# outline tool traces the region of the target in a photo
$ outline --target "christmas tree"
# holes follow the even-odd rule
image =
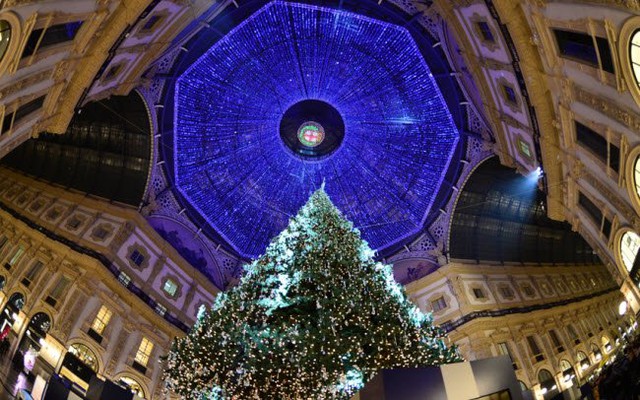
[[[425,315],[409,301],[402,287],[395,282],[390,266],[374,261],[374,252],[332,203],[322,188],[315,193],[283,232],[273,240],[262,257],[245,267],[246,272],[237,287],[218,296],[210,311],[199,313],[198,320],[188,336],[176,340],[167,358],[165,377],[171,389],[186,399],[348,399],[381,369],[427,366],[460,361],[455,348],[445,346],[445,333],[433,325],[430,315]]]

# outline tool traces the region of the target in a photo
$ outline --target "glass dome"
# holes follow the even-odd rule
[[[217,233],[244,258],[257,257],[322,182],[332,200],[356,225],[373,248],[378,249],[397,243],[421,230],[449,166],[459,139],[459,133],[436,81],[411,35],[405,28],[343,10],[276,1],[268,4],[248,18],[215,44],[180,76],[176,83],[173,143],[173,170],[176,190]],[[305,131],[314,143],[303,143],[297,134],[307,121],[322,127],[322,135]],[[293,119],[288,119],[287,110],[308,102],[324,103],[332,113],[322,113],[319,107],[301,108]]]

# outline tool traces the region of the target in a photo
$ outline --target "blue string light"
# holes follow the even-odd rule
[[[349,12],[307,5],[276,1],[269,4],[250,17],[219,41],[181,75],[177,82],[175,101],[175,177],[178,190],[221,236],[244,257],[252,258],[261,254],[272,237],[286,227],[288,220],[306,201],[311,192],[325,182],[327,192],[334,202],[361,230],[364,238],[377,250],[396,243],[420,230],[450,162],[459,135],[438,87],[417,46],[406,29]],[[322,160],[304,160],[288,152],[279,135],[279,123],[284,112],[294,104],[309,99],[324,101],[337,109],[345,123],[345,135],[341,148]]]

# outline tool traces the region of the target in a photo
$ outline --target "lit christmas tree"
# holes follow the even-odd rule
[[[188,399],[348,399],[381,369],[426,366],[461,361],[454,347],[446,348],[444,332],[432,325],[432,316],[424,314],[408,300],[403,288],[395,282],[390,266],[374,261],[374,252],[331,202],[322,188],[315,193],[283,232],[272,241],[263,256],[246,267],[246,273],[237,287],[218,296],[211,310],[200,315],[189,336],[176,340],[168,356],[165,377],[173,391]]]

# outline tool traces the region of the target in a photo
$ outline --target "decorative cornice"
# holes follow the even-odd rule
[[[580,5],[584,5],[586,3],[606,7],[613,7],[622,9],[626,11],[640,11],[640,0],[561,0],[563,1],[555,0],[534,0],[541,6],[545,6],[549,3],[554,3],[558,2],[567,3],[576,3],[576,6]]]
[[[640,132],[640,115],[628,108],[608,98],[594,94],[590,90],[571,83],[571,90],[572,96],[575,101],[580,102],[601,113],[612,119],[617,121],[626,126],[630,129],[636,132]]]

